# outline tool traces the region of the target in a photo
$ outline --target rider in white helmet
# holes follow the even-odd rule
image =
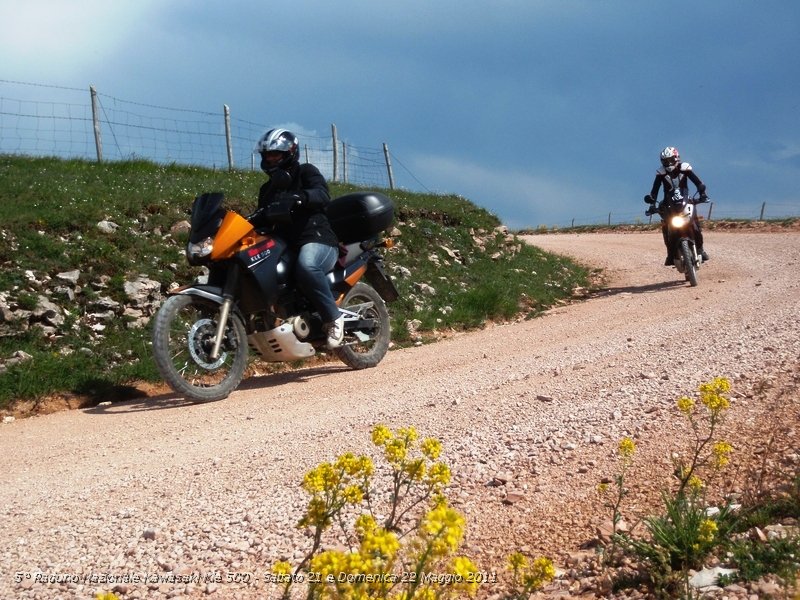
[[[688,162],[682,162],[677,148],[669,146],[663,149],[660,155],[662,168],[657,170],[650,194],[645,197],[645,202],[655,203],[660,187],[665,191],[661,202],[672,200],[689,199],[688,190],[688,182],[692,181],[699,195],[699,203],[708,201],[705,184],[701,180]],[[693,223],[698,251],[705,262],[710,259],[703,247],[703,237],[696,211],[694,213]],[[666,222],[662,222],[662,232],[668,255],[665,261],[665,266],[672,266],[673,262],[667,237]]]
[[[277,128],[268,131],[257,141],[256,150],[261,155],[261,168],[271,178],[260,187],[258,203],[259,210],[250,218],[254,225],[269,225],[286,240],[298,256],[295,269],[295,278],[298,286],[314,305],[323,321],[328,335],[327,342],[329,348],[341,346],[344,334],[344,318],[335,301],[327,276],[339,257],[338,240],[326,215],[326,208],[331,199],[326,180],[317,167],[309,163],[299,164],[299,145],[297,137],[288,130]],[[269,223],[264,220],[265,209],[273,202],[287,202],[293,205],[290,223]]]

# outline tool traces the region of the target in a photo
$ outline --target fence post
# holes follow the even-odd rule
[[[101,133],[98,110],[97,92],[94,86],[90,85],[90,91],[93,122],[94,134],[96,149],[97,161],[102,163],[102,144]]]
[[[711,220],[711,216],[713,208],[713,202],[710,202],[709,204],[709,208],[707,218],[709,220]]]
[[[338,173],[338,147],[337,130],[335,124],[331,124],[332,138],[333,158],[332,177],[332,181],[335,182],[337,181]]]
[[[612,225],[611,224],[611,213],[609,213],[608,218],[608,226]]]
[[[305,162],[307,163],[309,162],[309,158],[308,145],[306,144],[304,144],[304,148]]]
[[[759,220],[762,220],[763,222],[766,203],[767,202],[763,202],[761,208]]]
[[[346,146],[345,142],[342,142],[342,170],[343,174],[342,181],[345,183],[348,183],[347,162]]]
[[[228,105],[224,104],[224,112],[225,128],[226,140],[227,154],[229,170],[232,171],[234,167],[233,156],[232,144],[231,139],[230,116],[230,110]]]
[[[390,156],[387,143],[383,143],[383,148],[388,175],[389,183],[389,188],[394,191],[394,183],[392,167],[390,159]]]

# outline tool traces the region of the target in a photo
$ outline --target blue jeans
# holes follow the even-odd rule
[[[297,284],[300,289],[313,304],[319,313],[324,323],[332,322],[340,316],[340,312],[335,302],[327,275],[333,268],[338,258],[338,248],[318,243],[305,243],[300,249],[295,269],[295,276]]]

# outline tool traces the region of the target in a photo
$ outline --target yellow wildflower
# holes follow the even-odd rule
[[[401,464],[406,458],[408,449],[405,440],[400,438],[396,438],[386,442],[384,453],[387,460],[390,464],[397,466]]]
[[[718,529],[717,524],[713,520],[709,519],[705,519],[699,524],[698,531],[698,540],[708,543],[712,542]]]
[[[693,399],[686,396],[683,396],[677,400],[677,406],[680,411],[688,416],[693,410],[695,405],[695,401]]]
[[[521,552],[515,552],[508,556],[508,566],[509,570],[516,572],[526,569],[528,565],[528,560]]]
[[[424,459],[418,459],[407,463],[404,469],[403,469],[408,476],[410,480],[417,481],[422,480],[426,472],[426,467]]]
[[[420,449],[424,456],[431,460],[436,460],[440,455],[442,449],[442,445],[440,441],[434,438],[427,438],[421,443]]]
[[[598,493],[602,495],[606,493],[607,492],[609,487],[608,483],[601,482],[597,487]]]
[[[427,477],[428,483],[432,485],[446,485],[450,482],[451,473],[449,467],[443,463],[436,463],[430,467]]]
[[[697,475],[692,475],[687,482],[687,484],[692,491],[696,494],[700,492],[703,488],[705,484]]]
[[[430,536],[430,545],[432,553],[436,556],[443,556],[455,550],[463,538],[465,522],[464,517],[455,510],[443,504],[429,511],[423,519],[422,530]]]
[[[472,595],[478,590],[478,582],[475,576],[477,569],[475,565],[469,558],[462,556],[453,558],[452,571],[455,576],[456,584],[456,589],[462,590]]]
[[[363,492],[361,488],[356,485],[350,485],[344,489],[342,494],[345,501],[351,504],[359,504],[363,499]]]
[[[333,575],[335,577],[344,570],[346,560],[343,553],[337,551],[329,550],[320,553],[313,557],[310,564],[310,571],[317,573],[322,577],[329,575]]]
[[[397,535],[382,529],[375,529],[365,535],[360,547],[361,552],[368,556],[376,556],[386,560],[391,560],[399,549],[400,545]]]
[[[374,427],[372,433],[372,440],[374,445],[378,446],[382,446],[394,437],[390,429],[384,425],[380,424]]]
[[[278,561],[273,565],[272,569],[272,573],[276,575],[287,576],[291,574],[292,568],[290,563],[286,561]]]
[[[398,437],[404,438],[408,443],[414,443],[418,438],[418,434],[415,427],[399,428],[397,432]]]
[[[355,525],[355,529],[362,537],[367,534],[373,531],[377,528],[377,523],[375,519],[371,515],[367,514],[362,514],[356,518]]]
[[[634,442],[631,438],[626,437],[621,440],[619,444],[619,455],[623,458],[628,458],[632,457],[636,449],[636,446]]]
[[[717,468],[721,468],[725,466],[731,461],[729,456],[733,449],[733,447],[728,442],[722,441],[717,441],[712,448],[712,452],[714,459],[714,463]]]
[[[730,391],[730,382],[724,378],[716,378],[711,381],[700,385],[699,389],[702,403],[713,413],[718,413],[729,408],[730,404],[728,399],[723,395]]]

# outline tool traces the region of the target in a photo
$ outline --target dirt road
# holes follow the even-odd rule
[[[294,528],[308,499],[298,485],[308,469],[343,452],[372,452],[369,431],[379,421],[392,427],[415,426],[422,436],[438,436],[455,477],[447,495],[467,517],[468,529],[463,551],[503,578],[504,556],[518,548],[559,558],[593,536],[596,524],[604,519],[596,492],[597,482],[614,473],[617,442],[623,435],[635,437],[638,447],[630,510],[643,510],[653,498],[654,482],[667,477],[669,450],[684,438],[686,429],[674,409],[674,400],[714,376],[727,376],[734,382],[732,414],[745,431],[752,430],[763,408],[752,390],[759,380],[786,377],[800,358],[800,233],[706,233],[711,261],[700,270],[700,286],[692,288],[662,263],[664,251],[659,233],[532,236],[529,242],[608,270],[607,288],[584,301],[557,308],[534,320],[490,326],[483,331],[454,335],[432,345],[390,352],[378,368],[356,372],[335,364],[249,380],[226,401],[194,406],[170,395],[24,419],[0,426],[0,598],[87,598],[115,587],[122,598],[206,597],[275,598],[279,588],[262,579],[276,559],[297,560],[307,546],[303,532]],[[132,575],[162,576],[146,583],[132,581]]]

